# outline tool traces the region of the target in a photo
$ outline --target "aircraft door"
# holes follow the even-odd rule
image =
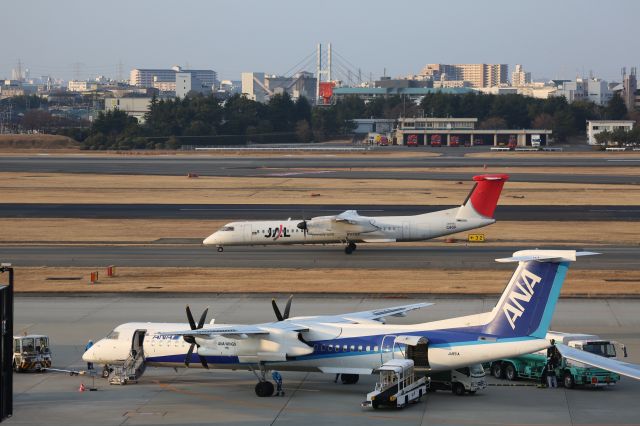
[[[396,335],[385,335],[382,340],[380,345],[381,363],[382,364],[394,358],[394,351]]]
[[[402,227],[402,240],[411,240],[412,238],[412,226],[410,222],[403,222]]]
[[[144,338],[147,330],[136,330],[133,335],[132,342],[131,350],[130,355],[131,353],[132,358],[136,358],[140,356],[144,358]]]

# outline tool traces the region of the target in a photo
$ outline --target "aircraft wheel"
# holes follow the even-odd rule
[[[352,253],[354,249],[349,245],[347,245],[344,250],[345,250],[346,255],[347,254],[352,254]]]
[[[110,374],[110,370],[109,370],[108,366],[105,365],[101,374],[103,379],[104,378],[106,379],[108,378]]]
[[[517,374],[514,367],[511,363],[510,363],[505,366],[504,371],[504,375],[507,380],[512,381],[517,380]]]
[[[224,250],[225,249],[221,246],[219,246],[218,248],[217,246],[217,251],[219,252],[223,252]]]
[[[349,242],[348,246],[353,250],[351,251],[355,251],[357,249],[357,245],[355,243],[351,242]]]
[[[499,379],[504,377],[504,372],[500,363],[496,362],[491,365],[491,372],[494,377]]]
[[[255,388],[255,392],[258,397],[268,397],[273,395],[274,391],[274,386],[271,382],[267,381],[263,381],[256,384]]]

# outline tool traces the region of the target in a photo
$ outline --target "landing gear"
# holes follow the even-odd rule
[[[102,378],[103,378],[107,379],[113,370],[108,367],[110,366],[106,365],[105,365],[103,369],[101,374]]]
[[[224,250],[225,249],[221,246],[218,246],[217,249],[218,252],[223,252]]]
[[[268,397],[273,395],[274,391],[274,386],[271,382],[267,381],[261,381],[256,384],[255,388],[255,392],[258,397]]]
[[[357,383],[359,379],[359,375],[357,374],[341,374],[341,379],[342,383],[346,385],[351,384],[355,384]]]
[[[355,251],[357,247],[355,243],[352,242],[348,242],[347,246],[345,248],[345,252],[346,254],[350,254],[354,251]]]

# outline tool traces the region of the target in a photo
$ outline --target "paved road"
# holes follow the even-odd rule
[[[80,156],[16,156],[0,158],[0,170],[8,172],[129,174],[138,175],[183,175],[195,173],[205,176],[236,176],[342,178],[469,180],[475,173],[443,172],[409,172],[363,171],[358,169],[387,167],[398,168],[429,167],[475,167],[479,169],[486,165],[490,171],[497,171],[501,167],[516,167],[524,169],[521,173],[512,173],[512,181],[640,184],[640,176],[617,176],[611,168],[626,166],[640,165],[640,159],[615,157],[609,158],[560,158],[551,156],[542,158],[482,158],[445,156],[420,158],[338,157],[329,155],[309,157],[292,156],[266,157],[204,157],[200,156],[134,157]],[[526,167],[570,167],[574,166],[596,168],[600,173],[588,175],[562,175],[526,173]]]
[[[494,247],[490,246],[407,246],[399,245],[383,247],[374,245],[360,244],[354,254],[346,256],[341,245],[317,246],[235,247],[226,247],[224,253],[217,253],[214,248],[195,245],[183,245],[161,244],[130,246],[98,245],[5,245],[0,246],[0,260],[19,266],[85,267],[101,267],[111,265],[138,267],[154,266],[171,267],[252,268],[349,268],[446,269],[511,269],[512,265],[495,263],[493,259],[510,256],[523,246]],[[581,269],[620,269],[637,270],[640,247],[608,247],[581,247],[577,248],[604,253],[603,255],[587,257],[574,266]],[[573,249],[577,247],[555,247]]]
[[[373,387],[374,377],[363,376],[358,384],[347,386],[333,383],[333,375],[283,372],[286,397],[258,399],[253,390],[256,380],[252,373],[241,371],[234,372],[149,368],[138,384],[125,386],[110,386],[100,379],[96,379],[97,392],[77,392],[80,383],[91,384],[91,379],[51,373],[14,375],[14,416],[6,425],[136,425],[143,424],[176,425],[231,424],[262,425],[277,424],[360,425],[492,425],[605,425],[638,424],[638,401],[640,397],[640,382],[625,378],[613,388],[602,390],[538,389],[534,387],[491,387],[473,396],[457,397],[445,391],[427,395],[426,401],[402,410],[362,410],[359,404]],[[55,367],[84,368],[81,357],[86,340],[104,337],[117,324],[128,321],[184,321],[184,305],[188,303],[197,314],[210,304],[210,314],[220,323],[251,323],[274,320],[268,297],[156,297],[146,295],[139,297],[16,297],[16,335],[24,331],[51,335]],[[625,343],[629,351],[629,362],[640,364],[640,300],[630,299],[579,300],[561,299],[558,304],[552,324],[554,330],[592,333]],[[366,296],[362,297],[295,298],[292,308],[292,315],[334,314],[396,305],[406,302]],[[390,318],[390,323],[414,323],[489,311],[496,302],[495,298],[451,299],[434,299],[435,305],[412,313],[407,318]],[[490,385],[506,383],[488,378]]]
[[[403,215],[412,215],[435,211],[456,206],[410,205],[350,205],[250,204],[41,204],[17,203],[1,205],[0,218],[89,218],[112,219],[190,219],[276,220],[291,217],[301,218],[303,214],[307,217],[336,214],[355,208],[360,214],[370,216]],[[640,206],[591,205],[587,206],[573,205],[535,206],[527,205],[499,205],[495,214],[497,220],[550,221],[640,221]]]

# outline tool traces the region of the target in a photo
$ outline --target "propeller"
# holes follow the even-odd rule
[[[278,321],[282,321],[288,319],[289,317],[293,295],[291,295],[288,299],[286,305],[285,304],[284,314],[282,314],[278,307],[278,306],[275,299],[272,299],[272,306],[274,310],[274,312]]]
[[[304,236],[306,237],[308,232],[307,219],[305,219],[305,216],[303,211],[302,220],[302,221],[297,224],[297,228],[303,230]]]
[[[209,308],[207,307],[202,314],[199,320],[197,326],[193,317],[189,306],[187,304],[186,309],[187,318],[191,329],[193,330],[202,329],[204,325]],[[194,336],[183,336],[184,341],[190,344],[187,354],[185,358],[185,365],[189,367],[191,357],[195,346],[200,347],[197,343]],[[205,357],[198,354],[200,361],[204,368],[209,369],[208,364]]]

